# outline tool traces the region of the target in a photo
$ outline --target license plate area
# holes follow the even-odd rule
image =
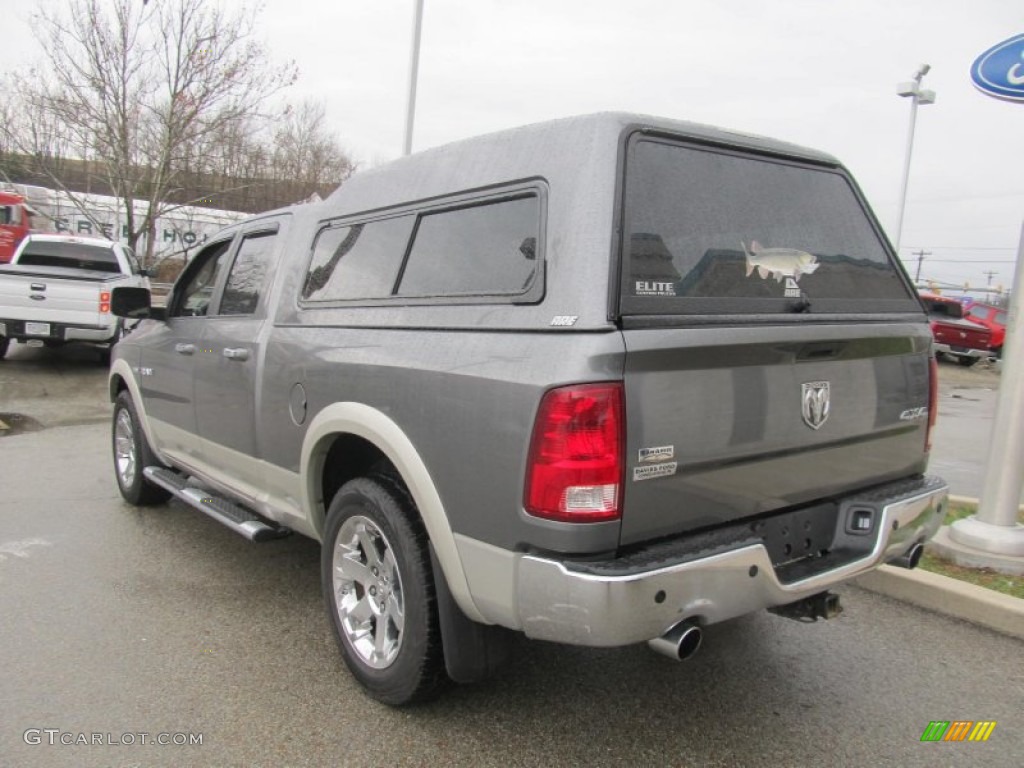
[[[51,323],[46,323],[26,321],[25,324],[25,335],[30,336],[51,336]]]
[[[773,565],[778,566],[808,557],[824,554],[832,545],[834,539],[838,514],[838,506],[833,503],[825,503],[757,521],[752,524],[752,532],[761,538],[768,552]]]

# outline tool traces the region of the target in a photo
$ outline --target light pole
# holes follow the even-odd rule
[[[410,67],[409,83],[405,130],[403,146],[403,155],[409,155],[411,151],[417,87],[419,55],[423,9],[423,0],[416,0]]]
[[[920,86],[923,78],[930,70],[930,64],[921,64],[912,81],[899,84],[897,90],[899,96],[911,98],[911,110],[900,199],[895,242],[896,251],[899,256],[907,193],[916,119],[918,104],[932,104],[935,100],[935,92],[930,90],[922,90]]]

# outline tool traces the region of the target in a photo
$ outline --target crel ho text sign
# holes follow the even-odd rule
[[[980,90],[988,95],[1009,101],[1024,102],[1024,34],[1020,34],[997,44],[983,53],[976,59],[971,68],[972,83]]]

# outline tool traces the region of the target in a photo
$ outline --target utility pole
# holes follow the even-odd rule
[[[998,272],[992,271],[983,272],[987,277],[987,286],[991,287],[992,279]]]
[[[915,278],[915,284],[919,282],[923,260],[925,256],[933,254],[922,249],[916,252],[912,252],[912,255],[918,256],[917,262],[917,266]]]

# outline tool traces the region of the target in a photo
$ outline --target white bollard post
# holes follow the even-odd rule
[[[1006,338],[1004,343],[1001,381],[984,483],[977,515],[956,521],[950,528],[950,538],[954,541],[988,553],[1024,557],[1024,526],[1017,522],[1024,476],[1024,391],[1021,386],[1024,381],[1024,265],[1024,222],[1022,224]]]

